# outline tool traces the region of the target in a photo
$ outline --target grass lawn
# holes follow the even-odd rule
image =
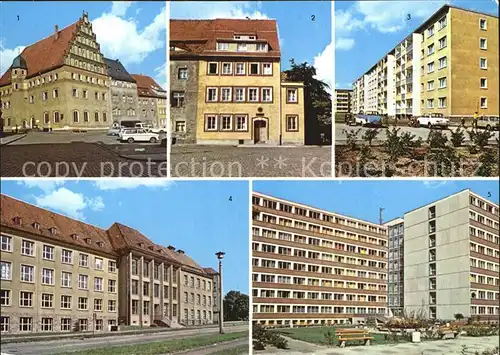
[[[74,352],[68,352],[60,355],[114,355],[123,354],[146,355],[157,355],[182,351],[211,345],[222,342],[230,341],[243,338],[248,336],[248,332],[237,332],[235,333],[229,333],[221,335],[211,335],[195,337],[183,339],[178,339],[165,341],[144,343],[124,346],[118,346],[98,348],[94,349]],[[246,349],[248,350],[248,345],[246,345]]]
[[[325,339],[324,334],[329,331],[334,332],[335,328],[333,327],[305,327],[303,328],[299,328],[281,329],[276,331],[283,335],[290,338],[303,341],[320,345],[329,345]],[[385,340],[384,334],[380,334],[370,333],[370,336],[374,338],[372,341],[372,345],[381,344],[386,344],[389,342]],[[352,341],[345,345],[352,345],[356,344],[356,342]],[[334,344],[337,345],[338,344],[337,337],[335,336]],[[401,339],[401,343],[405,340]],[[360,345],[363,342],[359,341]]]
[[[249,354],[249,348],[248,344],[246,344],[230,349],[226,349],[211,353],[210,355],[236,355]]]

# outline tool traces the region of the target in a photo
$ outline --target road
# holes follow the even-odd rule
[[[1,345],[1,352],[9,354],[36,355],[56,354],[65,352],[95,349],[103,347],[129,345],[186,338],[204,335],[213,335],[218,334],[218,328],[209,327],[211,328],[203,328],[168,331],[150,334],[138,334],[83,339],[63,339],[55,341],[40,341],[34,342],[16,343]],[[248,325],[239,326],[225,327],[225,333],[230,333],[248,331],[249,329]]]
[[[356,130],[360,130],[357,136],[358,140],[363,141],[362,136],[364,132],[369,128],[357,126],[349,126],[345,124],[335,124],[335,140],[336,144],[344,144],[346,140],[346,131]],[[397,126],[400,128],[399,135],[405,132],[409,132],[415,135],[417,140],[420,136],[424,141],[428,138],[429,129],[424,127],[419,127]],[[380,132],[375,140],[382,141],[386,140],[386,132],[385,128],[379,130]],[[495,131],[490,141],[493,145],[495,142],[495,138],[499,138],[499,132]],[[442,130],[447,137],[450,138],[451,134],[450,130]],[[465,133],[466,142],[469,141],[469,137],[467,133]],[[450,128],[455,132],[455,127]],[[470,127],[466,129],[470,132]]]
[[[171,151],[171,177],[206,177],[210,178],[217,177],[331,177],[331,146],[269,147],[200,146],[179,146],[173,145]]]

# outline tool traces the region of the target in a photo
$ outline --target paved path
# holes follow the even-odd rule
[[[331,146],[320,147],[314,146],[290,147],[253,147],[215,146],[179,146],[173,145],[171,152],[171,177],[302,177],[331,177]]]
[[[301,355],[305,354],[318,355],[393,355],[401,354],[408,355],[458,355],[462,354],[462,345],[466,346],[466,354],[474,355],[476,351],[481,352],[487,350],[492,350],[499,345],[499,340],[498,336],[491,336],[487,337],[461,337],[455,340],[441,340],[417,343],[406,343],[387,345],[355,346],[344,348],[334,347],[330,348],[317,346],[313,344],[310,349],[294,349],[294,341],[290,342],[291,350],[279,350],[275,349],[271,352],[261,352],[254,351],[254,355],[263,353],[289,355]]]
[[[239,347],[245,345],[249,346],[249,338],[239,339],[234,341],[219,343],[221,344],[217,344],[201,349],[195,350],[191,350],[184,352],[178,353],[175,355],[208,355],[224,350],[228,350]]]
[[[365,130],[369,129],[369,128],[357,126],[349,126],[345,124],[335,124],[335,140],[336,144],[341,144],[345,143],[346,139],[346,135],[345,131],[360,130],[357,135],[358,141],[365,141],[361,138]],[[413,127],[397,126],[400,128],[399,135],[405,132],[409,132],[416,135],[415,139],[421,137],[424,141],[428,138],[429,130],[428,128],[420,127]],[[381,128],[377,138],[378,141],[386,141],[386,128]],[[490,140],[491,144],[496,144],[495,138],[499,138],[499,132],[494,130],[493,136]],[[449,139],[451,136],[450,130],[441,130]],[[465,143],[469,142],[469,137],[467,133],[465,133]],[[454,127],[450,128],[454,131],[457,129]],[[470,132],[470,127],[466,129]]]
[[[9,354],[36,355],[56,354],[65,352],[94,349],[106,347],[129,345],[178,339],[207,335],[214,335],[219,333],[218,328],[199,328],[195,329],[178,330],[170,332],[165,332],[150,334],[140,334],[115,336],[102,338],[74,339],[64,339],[53,341],[30,342],[24,343],[16,343],[1,345],[1,352]],[[248,331],[248,326],[225,327],[225,333],[241,332]]]

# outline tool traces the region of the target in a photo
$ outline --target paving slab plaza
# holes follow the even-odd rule
[[[462,344],[466,346],[465,354],[474,355],[477,350],[480,353],[486,350],[490,351],[499,345],[499,336],[490,336],[488,337],[461,337],[457,339],[442,340],[430,341],[418,343],[407,343],[384,345],[356,346],[349,346],[345,348],[341,348],[337,346],[329,348],[287,338],[289,342],[290,350],[280,350],[273,348],[266,349],[265,351],[254,351],[253,354],[274,354],[301,355],[305,354],[318,355],[386,355],[400,354],[411,355],[444,355],[463,354]]]

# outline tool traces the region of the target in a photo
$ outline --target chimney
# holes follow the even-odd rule
[[[59,34],[59,28],[57,24],[56,24],[54,28],[54,40],[58,40]]]
[[[186,253],[182,250],[178,250],[177,252],[182,255],[183,255]]]

